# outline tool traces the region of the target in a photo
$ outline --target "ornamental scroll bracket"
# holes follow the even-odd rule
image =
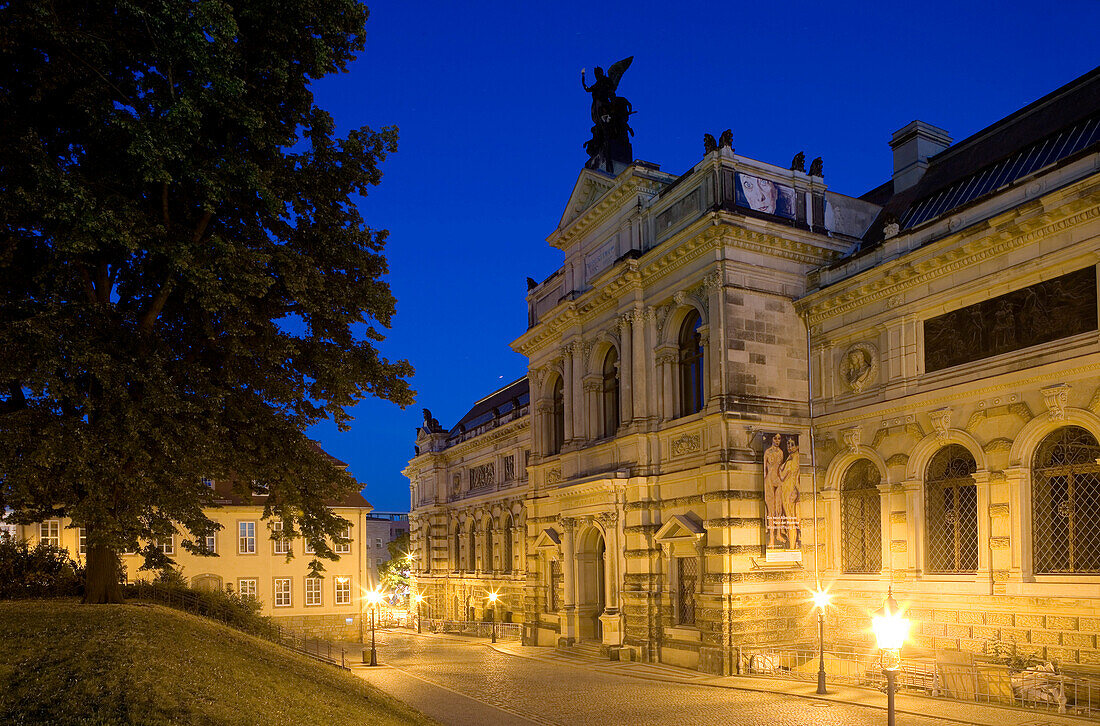
[[[853,453],[857,452],[861,444],[861,427],[857,426],[853,426],[841,430],[841,437],[849,451]]]
[[[929,416],[933,430],[940,441],[946,441],[949,437],[949,431],[951,427],[951,418],[952,410],[949,406],[929,411]]]
[[[1041,391],[1051,421],[1064,421],[1070,386],[1064,383],[1054,385],[1042,388]]]

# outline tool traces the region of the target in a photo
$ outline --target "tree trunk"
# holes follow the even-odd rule
[[[102,545],[93,545],[89,542],[86,564],[86,582],[83,603],[87,604],[124,603],[122,589],[119,582],[120,568],[120,562],[118,554],[110,548]]]

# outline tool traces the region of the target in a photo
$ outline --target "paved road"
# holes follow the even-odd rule
[[[719,688],[693,683],[675,683],[640,679],[605,669],[582,668],[570,663],[567,656],[545,658],[546,649],[531,649],[541,657],[535,659],[503,653],[489,648],[483,641],[422,637],[402,632],[381,632],[377,643],[381,669],[357,669],[355,673],[449,726],[488,724],[495,726],[536,723],[569,726],[588,724],[665,725],[684,720],[704,723],[773,726],[884,726],[887,714],[880,709],[779,694]],[[959,726],[957,721],[899,713],[897,726]]]

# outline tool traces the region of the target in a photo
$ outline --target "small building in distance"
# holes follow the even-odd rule
[[[382,512],[372,511],[364,520],[364,552],[366,559],[367,586],[372,587],[380,586],[379,570],[390,559],[389,544],[409,532],[408,512]]]

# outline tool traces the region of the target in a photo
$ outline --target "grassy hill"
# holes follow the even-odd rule
[[[423,715],[372,688],[353,675],[212,622],[163,607],[144,605],[85,606],[69,600],[0,601],[0,724],[197,724],[210,725],[280,724],[337,726],[344,724],[431,724]]]

